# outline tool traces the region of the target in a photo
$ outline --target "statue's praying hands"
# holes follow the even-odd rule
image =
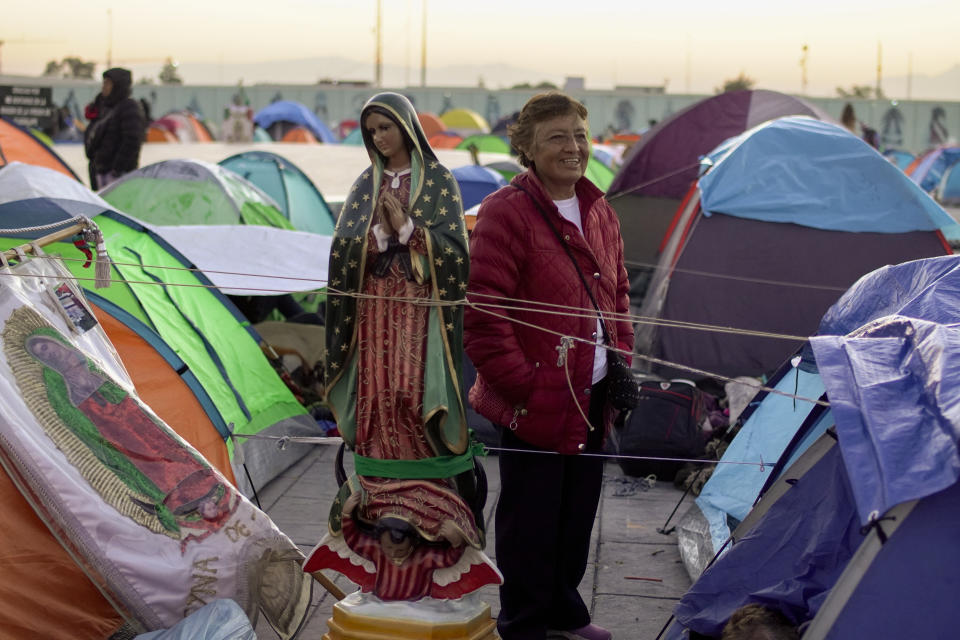
[[[408,218],[399,199],[389,192],[382,192],[380,202],[380,222],[384,231],[391,235],[397,233],[406,222]]]

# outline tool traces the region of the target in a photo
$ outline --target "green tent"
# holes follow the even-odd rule
[[[247,224],[293,229],[291,222],[284,216],[276,202],[260,189],[235,173],[216,164],[195,160],[168,160],[146,166],[126,174],[100,191],[99,195],[116,208],[145,222],[156,225],[214,225]]]
[[[598,159],[592,155],[589,158],[585,175],[589,179],[600,189],[606,193],[612,183],[615,173]]]
[[[71,179],[47,169],[17,163],[0,170],[0,228],[11,229],[37,226],[82,215],[93,218],[103,233],[106,250],[112,262],[110,287],[94,289],[93,269],[82,267],[87,256],[69,241],[44,246],[46,254],[61,255],[87,296],[102,308],[119,309],[132,318],[142,338],[152,343],[167,345],[183,362],[180,376],[195,378],[203,390],[203,403],[228,452],[239,489],[249,496],[308,452],[311,446],[291,443],[281,451],[274,436],[321,436],[320,428],[281,379],[261,349],[262,339],[235,307],[202,273],[191,269],[192,264],[160,236],[129,217],[110,209],[108,204]],[[0,250],[19,245],[43,233],[0,236]],[[15,171],[27,174],[20,183],[30,185],[21,189],[13,179]],[[257,437],[230,439],[230,433]]]
[[[500,136],[489,134],[475,134],[464,138],[456,147],[456,149],[465,150],[470,150],[471,147],[476,147],[477,152],[491,152],[509,154],[511,153],[511,147],[509,142]]]

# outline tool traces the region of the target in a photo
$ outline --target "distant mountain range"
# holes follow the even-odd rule
[[[200,84],[235,85],[241,78],[245,85],[264,84],[313,84],[321,80],[372,82],[375,71],[372,64],[339,57],[319,57],[265,62],[221,63],[183,62],[178,67],[179,74],[187,84]],[[562,86],[564,77],[504,64],[464,65],[428,68],[426,82],[432,86],[477,86],[482,82],[489,88],[500,89],[526,82],[534,84],[546,81]],[[384,64],[382,68],[382,85],[396,87],[420,85],[420,70],[418,66],[408,69],[400,65]],[[130,65],[136,77],[156,77],[160,67],[154,65]]]

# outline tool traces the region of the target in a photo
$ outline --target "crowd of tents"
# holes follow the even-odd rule
[[[717,637],[733,610],[753,601],[775,609],[816,638],[881,636],[895,624],[918,624],[895,636],[938,637],[947,622],[949,588],[925,589],[924,584],[949,585],[960,549],[957,517],[960,426],[956,330],[959,227],[947,210],[960,204],[960,147],[944,145],[916,155],[893,149],[882,153],[803,100],[768,90],[721,93],[673,114],[642,134],[611,145],[596,141],[588,175],[604,190],[620,218],[637,337],[634,360],[638,375],[664,381],[683,377],[710,394],[736,380],[760,389],[733,421],[695,502],[680,519],[677,542],[694,586],[680,602],[664,637]],[[45,247],[72,271],[145,402],[248,497],[309,451],[308,444],[275,445],[278,437],[335,433],[317,394],[322,358],[322,321],[326,258],[337,214],[305,173],[280,154],[256,150],[256,139],[314,144],[362,144],[355,122],[329,127],[304,105],[279,101],[249,116],[252,143],[216,164],[187,159],[154,163],[128,174],[97,194],[89,190],[49,146],[5,119],[0,126],[0,250],[22,245],[40,234],[18,230],[86,216],[102,228],[113,268],[110,287],[95,289],[82,244],[68,240]],[[468,109],[419,116],[432,146],[472,151],[473,162],[450,168],[460,187],[470,229],[480,201],[522,170],[512,158],[504,121],[490,125]],[[214,141],[213,128],[186,110],[152,121],[146,144]],[[257,261],[263,243],[276,247],[268,264]],[[502,160],[480,165],[480,152],[503,154]],[[490,428],[471,412],[478,434]]]

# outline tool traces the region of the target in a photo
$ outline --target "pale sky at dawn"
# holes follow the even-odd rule
[[[433,68],[467,64],[488,68],[483,80],[493,89],[513,80],[498,79],[496,64],[531,70],[529,82],[583,75],[587,88],[604,89],[618,84],[658,85],[666,81],[669,93],[710,93],[726,79],[745,73],[760,87],[800,94],[803,86],[802,45],[809,45],[806,63],[807,95],[834,96],[836,87],[875,84],[880,44],[883,78],[921,78],[939,76],[960,64],[960,1],[905,2],[901,0],[808,0],[802,3],[742,0],[641,3],[635,0],[478,0],[427,0],[427,81]],[[72,55],[104,64],[109,53],[113,64],[158,70],[168,56],[179,62],[186,83],[236,83],[236,64],[322,57],[348,58],[358,62],[350,80],[374,80],[376,0],[104,0],[27,2],[6,0],[0,30],[0,72],[40,76],[47,61]],[[384,85],[419,84],[423,0],[382,0],[383,63],[393,68]],[[943,98],[960,100],[960,80],[943,89]],[[204,77],[191,77],[191,63],[207,63]],[[270,80],[247,72],[243,81],[250,83]],[[477,77],[466,77],[458,85],[476,85]]]

